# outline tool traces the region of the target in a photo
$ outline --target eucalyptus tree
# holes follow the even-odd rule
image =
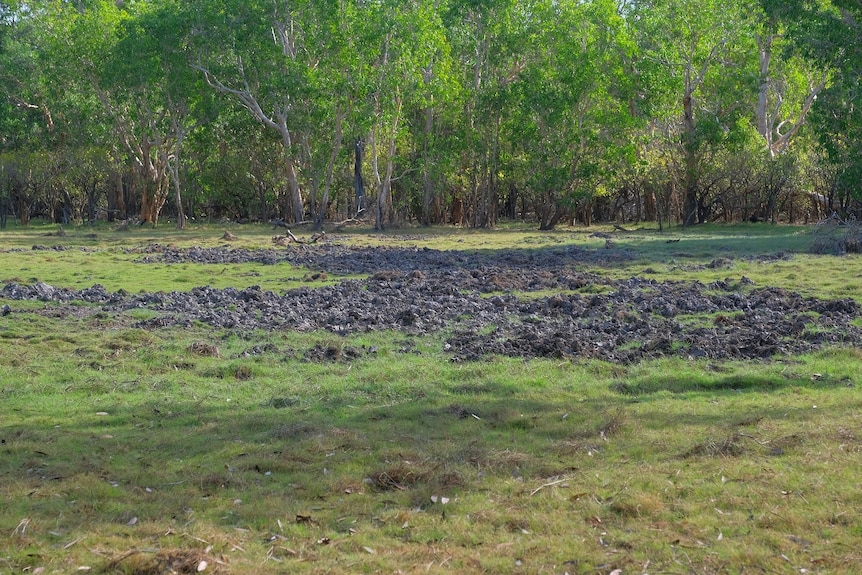
[[[513,142],[514,156],[520,159],[521,171],[541,229],[550,229],[577,210],[582,220],[589,226],[594,196],[613,189],[617,174],[632,156],[634,149],[630,138],[635,119],[629,110],[633,86],[629,72],[635,49],[613,0],[593,0],[589,2],[534,2],[530,9],[530,44],[534,49],[525,55],[525,64],[513,89],[518,99],[512,120],[507,123],[507,138]]]
[[[337,159],[351,92],[343,84],[355,76],[345,66],[345,39],[349,34],[349,4],[346,0],[304,1],[293,2],[201,2],[190,6],[197,59],[194,67],[201,72],[209,85],[236,100],[261,124],[278,134],[283,148],[288,194],[282,206],[284,218],[294,222],[304,220],[305,208],[301,180],[302,171],[306,171],[306,184],[323,165],[324,172],[329,171]],[[318,222],[326,208],[326,199],[313,197],[310,203]]]
[[[684,226],[705,221],[709,217],[710,199],[700,185],[702,169],[716,152],[740,131],[748,130],[747,123],[740,119],[748,117],[746,102],[754,101],[755,75],[754,17],[757,13],[752,2],[745,0],[634,0],[629,7],[628,17],[637,34],[642,57],[638,65],[638,72],[649,94],[641,105],[656,126],[666,125],[668,130],[660,128],[653,133],[669,135],[673,153],[670,163],[677,171],[670,176],[672,186],[681,188],[682,197],[681,214]]]
[[[9,55],[11,39],[15,30],[14,26],[16,22],[12,6],[5,2],[0,2],[0,88],[5,96],[0,101],[0,229],[6,229],[8,215],[11,208],[11,202],[14,195],[13,182],[11,178],[8,151],[13,148],[17,139],[16,135],[22,131],[20,114],[18,114],[12,97],[14,78],[9,72],[13,69]]]
[[[79,95],[79,103],[95,101],[99,109],[89,120],[89,128],[101,120],[110,126],[112,140],[109,153],[116,165],[115,183],[108,206],[125,214],[139,206],[141,220],[155,223],[152,206],[162,207],[158,199],[167,188],[168,178],[158,143],[152,141],[147,129],[147,121],[154,122],[155,110],[141,109],[129,99],[125,84],[115,80],[117,74],[114,69],[118,59],[116,48],[121,39],[125,20],[131,15],[113,2],[97,0],[86,5],[54,4],[49,17],[53,20],[51,41],[54,51],[52,72],[62,85]]]
[[[821,190],[829,197],[829,205],[831,209],[849,210],[851,201],[862,202],[862,112],[862,5],[856,0],[833,0],[828,5],[816,4],[808,6],[807,16],[817,24],[816,37],[809,44],[809,55],[825,65],[830,66],[833,72],[832,81],[820,95],[811,120],[826,153],[821,171],[831,171],[830,184]]]
[[[463,98],[463,87],[458,81],[456,64],[443,17],[443,2],[435,2],[430,16],[416,22],[422,27],[422,37],[426,40],[424,61],[416,62],[421,66],[422,86],[416,85],[418,95],[414,100],[412,131],[416,157],[420,172],[421,204],[420,219],[424,226],[445,221],[445,200],[443,196],[449,174],[457,163],[456,154],[453,154],[457,137],[452,129],[456,122],[457,111]]]
[[[452,94],[454,82],[449,48],[438,6],[425,0],[387,0],[377,3],[369,3],[363,6],[363,20],[374,33],[365,58],[371,65],[368,78],[370,109],[372,119],[366,145],[376,189],[374,208],[375,228],[380,229],[396,221],[393,199],[393,181],[406,174],[396,175],[395,171],[400,159],[405,172],[420,171],[423,182],[423,211],[427,217],[433,194],[430,172],[432,168],[431,145],[436,108]],[[418,130],[409,124],[416,121],[419,114],[424,115],[423,127]],[[416,134],[424,141],[416,141]],[[411,157],[420,159],[415,164]]]
[[[56,125],[58,156],[73,174],[57,180],[65,195],[77,188],[87,197],[89,219],[96,210],[95,201],[99,196],[93,182],[108,192],[106,200],[109,218],[139,206],[141,221],[156,224],[172,183],[179,217],[178,226],[183,224],[180,175],[182,143],[194,124],[191,113],[201,100],[192,83],[200,77],[192,73],[183,54],[185,30],[176,5],[171,0],[126,3],[101,0],[88,0],[74,3],[42,1],[26,2],[25,21],[33,21],[39,33],[31,36],[37,43],[45,95],[52,106],[49,125]],[[101,173],[85,176],[87,166]],[[100,156],[110,161],[89,161]]]
[[[218,115],[205,125],[205,129],[195,130],[190,136],[186,157],[188,169],[195,177],[189,178],[185,197],[192,216],[212,218],[227,218],[239,221],[249,220],[266,222],[275,217],[280,191],[286,189],[283,166],[284,153],[280,142],[267,131],[263,131],[251,115],[234,106],[220,108]]]
[[[42,40],[49,25],[37,6],[14,2],[0,3],[0,86],[3,96],[0,106],[0,224],[5,225],[8,212],[14,209],[22,225],[29,225],[31,211],[38,202],[45,199],[57,172],[55,168],[59,138],[56,121],[56,106],[51,97],[51,79],[45,68],[51,64]]]
[[[101,0],[73,3],[39,2],[32,4],[38,17],[46,23],[41,40],[46,57],[45,72],[51,76],[55,102],[62,103],[65,121],[63,129],[68,141],[80,146],[83,154],[93,144],[104,146],[104,155],[111,158],[115,173],[107,206],[125,215],[132,205],[127,205],[126,199],[141,206],[140,219],[155,223],[163,200],[159,200],[167,188],[168,176],[161,142],[154,138],[153,126],[159,123],[160,111],[148,102],[141,106],[132,97],[135,87],[126,85],[128,78],[135,76],[137,72],[123,76],[123,59],[117,50],[133,14],[118,3]],[[147,9],[148,3],[134,3],[137,10]],[[100,126],[108,126],[107,134]],[[125,60],[137,62],[131,56]]]
[[[43,39],[50,26],[39,7],[39,3],[29,4],[14,2],[1,2],[0,8],[0,77],[4,98],[3,121],[7,122],[2,137],[2,146],[8,149],[48,138],[55,128],[53,105],[51,98],[51,79],[44,69],[52,64]]]
[[[460,135],[460,148],[452,151],[461,154],[460,181],[452,182],[463,190],[465,209],[464,219],[473,227],[489,227],[495,224],[498,204],[501,151],[501,132],[504,120],[512,109],[513,94],[510,88],[519,78],[527,63],[525,56],[531,41],[528,32],[533,17],[531,13],[534,2],[520,2],[513,0],[452,0],[445,13],[446,23],[459,69],[464,93],[462,120],[457,129]]]
[[[135,4],[135,12],[125,12],[118,23],[117,38],[101,68],[99,91],[101,100],[112,113],[118,134],[131,157],[142,182],[140,220],[155,225],[169,196],[173,193],[177,229],[183,229],[186,218],[183,207],[181,178],[183,145],[188,136],[205,118],[210,90],[204,90],[200,76],[190,68],[184,49],[188,40],[187,22],[176,3],[168,1]]]
[[[754,30],[759,61],[758,94],[755,114],[757,130],[764,140],[769,155],[774,158],[787,150],[792,140],[803,126],[819,94],[827,85],[831,67],[822,60],[811,57],[811,42],[816,42],[817,24],[798,3],[775,0],[761,0],[758,10],[759,17]]]

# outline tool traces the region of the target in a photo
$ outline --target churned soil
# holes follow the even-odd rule
[[[852,323],[862,311],[855,299],[821,300],[776,287],[758,287],[744,277],[706,284],[680,281],[661,282],[639,277],[618,281],[574,270],[577,264],[614,262],[632,257],[623,251],[561,248],[496,252],[456,252],[417,248],[380,247],[366,248],[327,243],[273,250],[245,250],[226,247],[179,249],[153,245],[139,251],[138,263],[184,263],[225,264],[246,262],[300,266],[333,276],[341,274],[366,275],[367,279],[348,279],[323,287],[305,287],[278,293],[254,286],[243,289],[198,287],[187,292],[143,293],[109,292],[98,284],[83,290],[60,289],[40,282],[32,285],[6,284],[0,291],[0,299],[49,301],[43,313],[59,316],[91,310],[118,315],[133,309],[153,310],[155,317],[134,324],[146,330],[203,323],[218,328],[250,333],[256,330],[328,331],[342,336],[377,330],[399,330],[408,338],[435,333],[442,334],[441,346],[455,360],[475,360],[493,354],[522,357],[594,358],[625,363],[668,355],[718,359],[768,358],[808,351],[827,345],[859,345],[862,331]],[[324,349],[305,355],[312,360],[334,360],[332,350]],[[359,350],[343,357],[359,357],[364,351]]]

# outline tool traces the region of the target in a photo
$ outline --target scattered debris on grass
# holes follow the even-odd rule
[[[134,549],[126,552],[108,562],[99,572],[110,574],[157,575],[181,575],[201,573],[219,574],[228,572],[226,561],[222,558],[217,559],[210,556],[205,551],[186,549],[173,549],[163,550],[156,553],[149,551]]]
[[[196,341],[189,345],[188,351],[196,355],[210,357],[220,357],[220,352],[218,347],[212,344],[206,342]]]
[[[743,454],[745,451],[743,443],[744,437],[742,433],[734,433],[720,438],[710,438],[696,445],[684,453],[683,457],[707,456],[708,457],[737,457]]]
[[[598,433],[601,438],[606,440],[620,432],[624,426],[627,420],[627,415],[624,407],[620,406],[612,412],[606,414],[605,420],[599,429]]]
[[[374,471],[366,477],[365,482],[372,490],[379,491],[406,490],[410,487],[424,481],[428,474],[428,470],[420,469],[410,463],[402,461],[395,464],[385,469]]]

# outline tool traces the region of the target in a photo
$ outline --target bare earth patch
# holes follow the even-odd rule
[[[0,297],[9,300],[40,300],[49,304],[42,312],[51,315],[99,313],[123,314],[131,310],[148,309],[159,315],[134,324],[145,329],[192,325],[194,321],[230,330],[325,330],[341,336],[379,330],[400,330],[410,337],[450,330],[444,346],[454,361],[475,360],[494,354],[521,357],[595,358],[623,364],[663,356],[718,359],[767,358],[810,351],[824,346],[860,344],[862,332],[852,321],[860,316],[860,305],[852,299],[820,300],[779,288],[753,286],[747,278],[722,280],[706,285],[699,282],[662,282],[636,277],[620,282],[574,271],[572,265],[590,258],[624,258],[626,254],[602,253],[574,248],[496,253],[445,252],[413,248],[368,248],[324,244],[288,250],[244,250],[225,247],[178,249],[150,245],[141,252],[140,262],[222,264],[250,262],[302,265],[328,274],[365,273],[370,277],[318,288],[303,287],[280,294],[253,286],[245,289],[198,287],[186,292],[132,294],[107,291],[98,284],[80,291],[57,288],[43,283],[31,285],[7,284],[0,292]],[[338,347],[311,350],[305,357],[313,361],[343,361],[362,356],[366,351]],[[525,300],[511,292],[559,292],[554,295]]]

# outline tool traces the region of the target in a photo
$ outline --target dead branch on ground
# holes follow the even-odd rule
[[[286,229],[286,234],[281,236],[275,236],[271,239],[273,243],[279,246],[286,246],[292,242],[300,244],[313,244],[325,237],[326,233],[322,231],[314,234],[308,240],[304,240],[297,237],[288,229]]]

